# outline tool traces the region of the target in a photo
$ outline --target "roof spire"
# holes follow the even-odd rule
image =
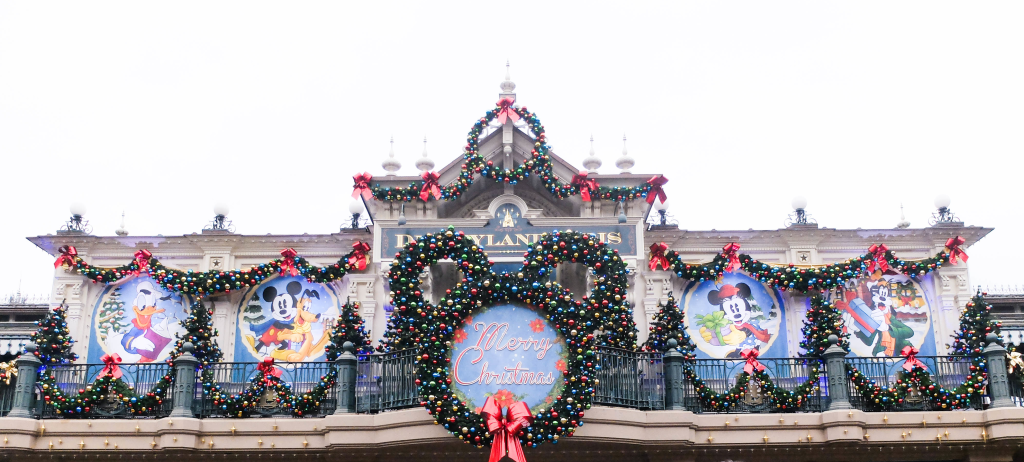
[[[588,173],[597,173],[597,170],[602,164],[601,160],[596,156],[593,142],[594,142],[593,136],[591,134],[590,141],[590,155],[583,160],[583,166],[587,169]]]
[[[121,221],[120,226],[115,232],[116,235],[121,236],[127,236],[128,232],[125,227],[125,213],[126,212],[122,211],[122,217]]]
[[[506,71],[505,80],[499,85],[502,91],[499,95],[499,99],[510,98],[515,100],[516,96],[514,91],[516,87],[515,83],[511,81],[510,74],[510,64],[508,60],[506,63]]]
[[[901,202],[901,216],[900,221],[897,225],[898,230],[899,229],[904,229],[909,227],[910,223],[905,217],[903,204]]]
[[[621,174],[627,174],[631,173],[630,170],[635,164],[634,160],[628,153],[626,145],[626,136],[624,133],[623,138],[623,145],[622,156],[618,159],[617,159],[615,164],[617,168],[619,168]]]
[[[396,172],[401,169],[401,164],[395,157],[394,149],[393,145],[394,141],[392,136],[390,140],[390,145],[389,156],[382,163],[383,169],[387,172],[387,176],[395,176]]]
[[[423,140],[424,146],[421,158],[417,160],[415,164],[417,168],[423,172],[427,172],[433,170],[435,163],[429,158],[426,145],[427,145],[427,139],[425,135]]]

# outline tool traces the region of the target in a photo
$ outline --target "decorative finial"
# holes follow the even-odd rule
[[[423,172],[427,172],[433,170],[435,163],[429,158],[427,150],[427,140],[426,135],[423,140],[424,146],[422,154],[422,157],[417,160],[415,164],[417,168]]]
[[[591,134],[590,141],[590,155],[583,160],[583,166],[587,169],[588,173],[596,173],[602,164],[601,160],[596,156],[594,146],[593,144],[594,140]]]
[[[631,173],[630,169],[635,165],[635,161],[628,153],[626,145],[626,136],[624,133],[623,138],[623,147],[622,156],[618,159],[617,159],[615,164],[617,168],[619,168],[621,174],[627,174]]]
[[[116,235],[121,236],[127,236],[128,232],[125,227],[125,214],[123,210],[122,212],[122,219],[120,225],[120,226],[115,232]]]
[[[901,204],[901,214],[899,223],[897,224],[897,228],[900,229],[904,229],[909,227],[910,226],[910,222],[905,218],[904,207],[902,203]]]
[[[502,91],[499,96],[499,98],[512,98],[513,100],[517,97],[514,91],[516,87],[515,83],[511,81],[510,74],[510,65],[508,60],[506,63],[506,71],[505,80],[499,85]]]
[[[387,176],[395,176],[396,172],[401,169],[401,164],[395,157],[393,142],[394,143],[393,135],[390,140],[390,148],[388,157],[382,163],[383,169],[387,172]]]

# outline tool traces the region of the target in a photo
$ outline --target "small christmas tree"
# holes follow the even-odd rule
[[[668,348],[667,343],[669,339],[675,339],[678,343],[677,350],[688,358],[694,358],[695,346],[686,330],[684,313],[680,310],[675,299],[670,292],[667,303],[660,305],[659,311],[655,316],[651,326],[648,338],[641,348],[645,351],[654,352],[665,352]]]
[[[66,308],[63,303],[59,306],[51,309],[44,318],[37,323],[38,329],[30,336],[37,348],[35,354],[45,365],[72,363],[79,357],[71,351],[74,341],[71,337],[66,320]]]
[[[191,305],[189,316],[182,324],[186,331],[184,335],[177,335],[176,344],[171,354],[171,361],[181,354],[183,344],[190,341],[194,347],[193,355],[200,361],[200,369],[205,369],[209,364],[218,362],[223,358],[223,354],[216,341],[217,330],[213,328],[211,313],[204,305],[200,299]]]
[[[803,322],[802,332],[803,338],[799,346],[805,350],[800,356],[807,357],[820,357],[830,345],[828,339],[830,335],[836,335],[839,339],[839,346],[849,352],[849,334],[845,332],[842,314],[839,308],[839,304],[826,299],[818,294],[811,296],[810,305],[806,313],[806,318]]]
[[[975,296],[966,305],[960,316],[960,326],[957,332],[953,335],[954,341],[950,351],[950,355],[980,356],[986,344],[985,339],[988,333],[992,333],[1000,336],[1001,324],[997,321],[993,320],[991,314],[991,305],[986,302],[983,294],[979,288]]]
[[[342,352],[342,345],[347,341],[355,345],[357,353],[371,353],[373,349],[364,327],[364,321],[358,313],[360,305],[356,302],[348,302],[343,305],[342,310],[331,334],[331,342],[324,348],[327,361],[335,361]]]
[[[132,324],[125,317],[124,302],[121,298],[120,287],[115,287],[100,307],[97,314],[97,324],[99,333],[101,338],[101,342],[105,342],[110,335],[128,331]]]
[[[255,293],[254,294],[246,306],[243,312],[243,321],[251,325],[254,324],[260,324],[266,320],[261,303],[259,295]]]

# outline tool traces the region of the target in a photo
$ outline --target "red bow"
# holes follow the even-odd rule
[[[868,248],[868,251],[871,255],[871,260],[867,262],[868,266],[868,273],[874,273],[876,268],[884,273],[890,268],[886,258],[887,247],[883,244],[875,244]]]
[[[101,360],[106,366],[101,370],[100,375],[105,376],[109,375],[116,379],[121,377],[122,373],[118,364],[122,362],[122,358],[116,353],[112,354],[107,354],[101,357]]]
[[[733,242],[724,246],[722,250],[722,256],[728,259],[728,264],[725,269],[726,272],[731,272],[742,267],[738,256],[738,252],[741,246],[737,243]]]
[[[527,405],[523,402],[515,402],[508,406],[506,416],[502,416],[502,411],[492,395],[487,399],[481,412],[487,429],[493,436],[492,447],[489,462],[498,462],[507,455],[511,459],[516,462],[526,462],[518,433],[532,423],[533,417]]]
[[[138,266],[139,267],[131,272],[137,276],[148,268],[150,258],[152,257],[152,253],[146,249],[142,249],[134,253],[135,260]]]
[[[965,239],[960,236],[956,236],[955,238],[949,238],[945,245],[946,250],[949,254],[949,261],[952,265],[956,265],[959,260],[966,262],[968,259],[968,255],[959,247],[965,243]]]
[[[664,242],[650,245],[651,254],[649,262],[649,267],[653,272],[660,264],[664,270],[668,270],[670,266],[670,263],[665,254],[668,247]]]
[[[662,186],[668,182],[668,179],[661,175],[659,175],[651,178],[647,183],[652,184],[646,198],[647,204],[653,204],[656,198],[660,200],[663,204],[667,200],[667,196],[662,187]]]
[[[511,98],[504,98],[499,100],[496,104],[499,108],[497,115],[498,121],[502,124],[506,123],[506,119],[511,119],[514,123],[520,119],[520,115],[511,107],[515,100]]]
[[[361,194],[364,199],[369,200],[373,198],[372,192],[370,187],[370,183],[373,177],[367,172],[360,174],[358,174],[353,177],[354,181],[354,190],[351,197],[357,197]]]
[[[741,357],[747,360],[744,366],[744,372],[748,374],[753,374],[755,370],[758,372],[764,371],[766,367],[756,359],[759,355],[759,349],[745,349],[741,351]]]
[[[371,248],[368,244],[356,241],[353,245],[353,254],[349,257],[348,262],[351,266],[360,270],[364,270],[367,265],[367,253]]]
[[[281,251],[282,258],[281,265],[281,274],[287,273],[291,276],[296,276],[300,273],[295,266],[295,260],[298,253],[292,248],[288,248]]]
[[[438,183],[439,175],[435,172],[423,172],[421,176],[424,182],[420,195],[421,200],[425,202],[427,201],[432,194],[437,200],[441,200],[441,190]]]
[[[73,246],[67,245],[63,245],[58,250],[61,255],[54,263],[54,268],[58,267],[62,264],[66,264],[69,266],[75,265],[76,261],[77,253],[77,249]]]
[[[598,182],[596,180],[587,178],[588,172],[585,170],[581,170],[578,174],[573,176],[571,183],[579,189],[583,201],[591,201],[591,193],[596,192],[599,186]]]
[[[901,355],[905,356],[905,361],[903,365],[904,369],[909,372],[915,367],[919,367],[924,370],[927,370],[926,365],[916,358],[916,354],[920,353],[918,349],[908,345],[901,350]]]
[[[257,367],[258,372],[263,373],[265,383],[269,384],[271,380],[268,378],[271,377],[279,378],[282,374],[282,371],[274,366],[274,357],[265,357],[262,362],[259,363]]]

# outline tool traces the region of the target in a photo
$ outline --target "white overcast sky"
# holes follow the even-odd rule
[[[495,102],[508,59],[520,102],[539,114],[556,153],[579,165],[592,133],[606,172],[613,172],[625,132],[639,173],[666,173],[673,211],[686,229],[773,229],[782,227],[794,194],[806,195],[809,212],[824,226],[839,228],[891,228],[898,222],[901,202],[913,227],[926,227],[936,193],[949,194],[954,212],[968,224],[997,228],[969,252],[973,284],[1024,284],[1019,268],[1024,217],[1019,208],[1024,138],[1024,2],[819,2],[384,2],[0,2],[0,213],[0,294],[49,292],[53,260],[24,237],[55,232],[73,200],[85,202],[95,234],[112,235],[124,210],[131,235],[178,235],[199,231],[211,217],[214,202],[226,201],[239,233],[333,233],[346,217],[353,174],[365,170],[379,176],[391,135],[404,173],[412,173],[426,135],[431,156],[439,166],[459,156],[467,129]]]

